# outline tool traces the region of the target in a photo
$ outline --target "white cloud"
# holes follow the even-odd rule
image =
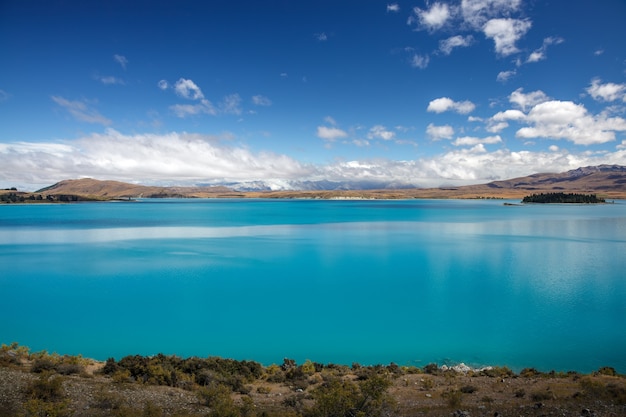
[[[0,178],[5,180],[15,178],[19,175],[26,175],[31,182],[47,183],[64,179],[88,176],[103,179],[114,179],[152,183],[160,181],[196,181],[200,182],[225,179],[242,180],[276,178],[290,178],[309,174],[311,169],[286,156],[265,152],[253,153],[243,147],[222,146],[209,136],[182,133],[125,135],[108,128],[104,134],[95,134],[64,145],[52,144],[10,144],[0,147],[0,160],[3,165],[18,154],[29,164],[36,161],[42,170],[33,170],[25,166],[13,174],[0,174]],[[9,166],[17,168],[20,164],[13,162]]]
[[[160,80],[157,85],[161,90],[165,90],[169,88],[169,85],[167,81],[165,80]]]
[[[527,59],[525,63],[532,63],[540,61],[546,59],[547,47],[554,44],[559,44],[563,42],[563,39],[558,37],[549,37],[544,39],[542,47],[532,52]]]
[[[486,130],[492,133],[498,133],[509,126],[508,120],[520,121],[524,120],[527,116],[519,110],[510,109],[503,112],[498,112],[487,121],[487,125]]]
[[[450,9],[446,3],[435,2],[427,11],[416,7],[413,10],[418,20],[420,27],[430,30],[435,30],[440,28],[445,25],[445,24],[451,16]]]
[[[519,88],[512,93],[509,97],[509,101],[525,111],[529,108],[541,103],[548,101],[550,99],[546,94],[539,90],[525,94],[523,93],[523,89]]]
[[[454,130],[452,126],[448,125],[437,126],[431,123],[427,126],[426,133],[432,140],[451,139],[454,134]]]
[[[317,136],[322,139],[332,142],[337,139],[347,137],[348,135],[346,132],[336,127],[318,126],[317,129]]]
[[[95,109],[91,107],[85,101],[71,101],[59,96],[51,96],[51,99],[66,110],[76,119],[83,122],[101,124],[107,126],[113,123],[111,120],[103,116]]]
[[[481,29],[487,20],[494,17],[507,16],[520,9],[521,0],[461,0],[461,11],[464,21],[476,29]]]
[[[447,111],[454,111],[460,114],[466,114],[470,113],[475,109],[475,105],[469,101],[456,102],[451,99],[447,97],[443,97],[431,101],[427,107],[427,111],[431,112],[440,113]]]
[[[523,20],[507,18],[490,19],[483,27],[483,31],[486,37],[494,40],[495,44],[495,49],[497,53],[503,56],[507,56],[519,51],[515,45],[515,43],[531,28],[531,22],[528,20]]]
[[[328,37],[326,33],[322,32],[323,33],[317,33],[314,35],[317,40],[320,41],[327,41],[328,39]]]
[[[496,80],[499,82],[503,82],[503,83],[507,81],[511,78],[515,76],[517,74],[516,70],[511,70],[507,71],[502,71],[498,73]]]
[[[513,151],[503,148],[489,153],[481,142],[471,148],[461,147],[445,153],[422,159],[401,161],[384,159],[341,162],[323,165],[303,164],[285,155],[263,152],[254,153],[245,147],[224,146],[214,136],[173,132],[165,134],[142,134],[126,135],[108,128],[103,134],[95,134],[76,140],[65,140],[61,143],[0,143],[0,183],[32,190],[69,178],[90,177],[153,184],[166,183],[189,184],[257,180],[318,180],[323,179],[340,181],[377,180],[387,182],[402,182],[419,186],[463,185],[517,177],[540,172],[559,172],[584,166],[606,164],[626,165],[626,141],[622,142],[614,152],[595,153],[589,152],[574,153],[551,148],[550,152]]]
[[[473,37],[470,35],[464,36],[458,35],[446,39],[439,42],[439,49],[446,55],[450,54],[454,48],[459,47],[467,47],[471,45],[473,41]]]
[[[473,137],[467,136],[458,138],[451,143],[456,146],[472,146],[488,144],[492,144],[501,143],[502,141],[501,137],[498,135],[494,136],[491,136],[483,138]]]
[[[5,91],[0,89],[0,102],[2,102],[8,100],[10,98],[10,94]]]
[[[183,118],[190,116],[201,114],[217,115],[219,113],[217,111],[210,101],[205,99],[201,99],[199,103],[195,104],[176,104],[169,107],[172,112],[178,117]]]
[[[552,100],[538,104],[531,109],[526,118],[531,127],[525,127],[518,130],[516,136],[523,139],[536,138],[566,139],[576,144],[583,145],[599,144],[615,140],[615,131],[626,131],[626,120],[619,117],[610,118],[603,114],[594,116],[589,114],[583,105],[567,101]]]
[[[594,100],[611,102],[609,101],[621,100],[626,102],[626,84],[621,84],[609,83],[601,84],[601,80],[595,77],[592,81],[590,86],[586,89],[587,93],[591,95]]]
[[[428,55],[424,55],[414,54],[411,60],[411,67],[423,69],[427,67],[429,63],[430,59]]]
[[[271,106],[272,104],[271,100],[268,98],[264,96],[260,95],[256,95],[252,97],[252,101],[254,105],[261,106]]]
[[[188,79],[180,78],[174,85],[174,89],[177,95],[183,98],[194,100],[199,100],[205,98],[201,90],[192,80]]]
[[[121,65],[124,70],[125,70],[128,63],[128,61],[126,57],[121,55],[115,54],[113,57],[114,61],[115,61]]]
[[[366,137],[371,140],[373,139],[392,140],[395,136],[395,132],[388,130],[382,125],[376,125],[370,129]]]
[[[518,121],[523,120],[527,117],[526,116],[522,111],[513,109],[510,109],[505,111],[496,113],[491,119],[495,121],[514,120]]]
[[[551,152],[557,152],[559,151],[559,147],[556,145],[552,145],[548,147]]]
[[[398,12],[400,11],[400,7],[397,3],[393,3],[391,4],[387,4],[387,9],[386,7],[387,12]]]

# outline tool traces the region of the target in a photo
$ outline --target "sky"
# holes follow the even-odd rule
[[[264,181],[273,189],[292,188],[300,181],[329,181],[425,187],[474,184],[544,172],[561,172],[582,166],[626,163],[626,0],[452,0],[430,1],[323,0],[101,1],[67,0],[0,0],[0,186],[34,190],[61,180],[86,177],[155,185],[185,185]]]

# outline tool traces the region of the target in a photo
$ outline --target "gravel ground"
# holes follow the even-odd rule
[[[614,390],[608,393],[601,391],[592,396],[581,388],[580,377],[575,375],[562,378],[540,377],[533,378],[519,377],[504,378],[483,376],[470,376],[454,372],[437,375],[419,374],[403,375],[395,379],[389,392],[397,402],[397,408],[391,416],[439,416],[466,417],[489,416],[554,416],[613,417],[626,416],[626,378],[601,375],[588,378],[603,387],[612,386]],[[117,383],[108,377],[86,373],[81,375],[63,376],[63,394],[69,405],[67,416],[96,417],[114,415],[124,415],[120,410],[133,410],[138,416],[148,403],[157,411],[156,416],[205,416],[212,410],[201,404],[195,392],[171,387],[146,385],[135,383]],[[41,376],[30,372],[23,366],[0,367],[0,417],[24,415],[24,405],[28,400],[26,388]],[[274,415],[286,415],[294,410],[285,405],[287,399],[298,398],[306,404],[312,403],[306,394],[318,385],[313,384],[303,390],[298,390],[283,384],[258,381],[248,387],[256,410],[269,410]],[[460,393],[457,403],[450,400],[450,392]],[[234,394],[235,403],[242,404],[241,394]],[[312,380],[321,381],[320,375],[313,375]],[[345,378],[354,378],[353,374]]]

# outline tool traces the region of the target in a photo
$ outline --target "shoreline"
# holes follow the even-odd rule
[[[589,374],[544,372],[528,367],[517,374],[506,367],[472,368],[466,365],[446,366],[402,367],[394,364],[373,366],[320,364],[309,361],[299,364],[289,358],[279,365],[262,366],[255,362],[209,357],[205,358],[156,355],[148,357],[134,355],[99,363],[79,356],[63,356],[41,352],[30,353],[28,348],[14,344],[0,348],[0,415],[10,417],[29,415],[50,415],[68,417],[102,417],[109,416],[132,417],[153,416],[204,417],[208,416],[255,417],[316,417],[328,415],[346,416],[359,415],[376,416],[391,415],[401,417],[424,416],[449,416],[462,417],[518,415],[531,416],[564,415],[597,417],[623,415],[626,411],[626,377],[607,366]],[[330,415],[328,407],[337,411]]]

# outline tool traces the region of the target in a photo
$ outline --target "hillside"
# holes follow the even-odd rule
[[[219,186],[215,187],[171,187],[147,186],[116,181],[104,181],[89,178],[74,180],[65,180],[35,192],[48,195],[76,195],[102,199],[154,198],[195,197],[222,197],[225,193],[227,197],[233,191],[228,188]]]

